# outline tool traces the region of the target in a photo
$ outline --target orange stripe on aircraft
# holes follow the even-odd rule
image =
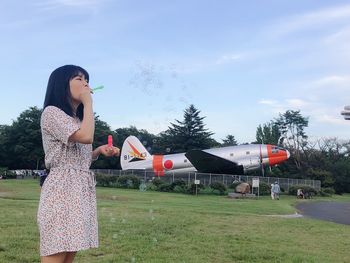
[[[163,155],[153,155],[153,170],[155,174],[159,176],[163,176],[164,175],[163,160]]]
[[[280,163],[288,159],[287,152],[284,150],[278,149],[280,150],[272,152],[272,145],[267,145],[268,156],[269,160],[269,165],[272,166]]]

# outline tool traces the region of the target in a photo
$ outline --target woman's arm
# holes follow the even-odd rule
[[[98,147],[94,150],[92,152],[92,161],[96,161],[98,158],[100,154],[101,154],[107,157],[118,156],[120,155],[120,149],[117,147],[112,146],[111,148],[107,143],[106,145],[102,145]]]
[[[96,161],[101,153],[100,148],[101,147],[97,147],[96,149],[92,151],[92,161]]]
[[[95,123],[94,122],[94,116],[92,106],[92,100],[90,91],[87,92],[82,94],[81,96],[81,100],[84,106],[84,116],[81,125],[80,129],[70,136],[69,141],[82,143],[85,144],[92,144],[94,136]]]

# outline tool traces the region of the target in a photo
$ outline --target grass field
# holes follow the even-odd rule
[[[96,262],[244,262],[350,262],[350,226],[305,218],[295,218],[291,219],[267,216],[269,215],[288,214],[296,213],[293,205],[298,201],[294,197],[284,196],[278,201],[273,201],[264,196],[258,200],[232,200],[222,196],[204,195],[194,196],[179,194],[152,192],[140,192],[136,190],[126,190],[107,188],[98,188],[99,237],[100,248],[79,252],[75,262],[85,263]],[[39,262],[39,237],[36,222],[36,215],[40,191],[36,180],[1,180],[0,185],[0,263],[15,262],[22,263]],[[327,198],[336,201],[350,201],[350,195]]]

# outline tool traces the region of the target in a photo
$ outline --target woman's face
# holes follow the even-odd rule
[[[80,74],[73,78],[69,81],[70,91],[73,103],[78,105],[81,103],[80,99],[80,95],[88,86],[89,88],[88,82],[85,77],[82,73],[78,73]]]

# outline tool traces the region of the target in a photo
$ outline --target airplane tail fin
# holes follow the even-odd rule
[[[141,166],[144,170],[144,166],[148,168],[147,162],[148,163],[152,164],[152,156],[147,150],[137,137],[133,136],[128,136],[130,137],[127,137],[123,144],[121,152],[121,159],[120,157],[121,166],[123,170],[132,169],[140,169]],[[153,168],[150,165],[149,169]]]

